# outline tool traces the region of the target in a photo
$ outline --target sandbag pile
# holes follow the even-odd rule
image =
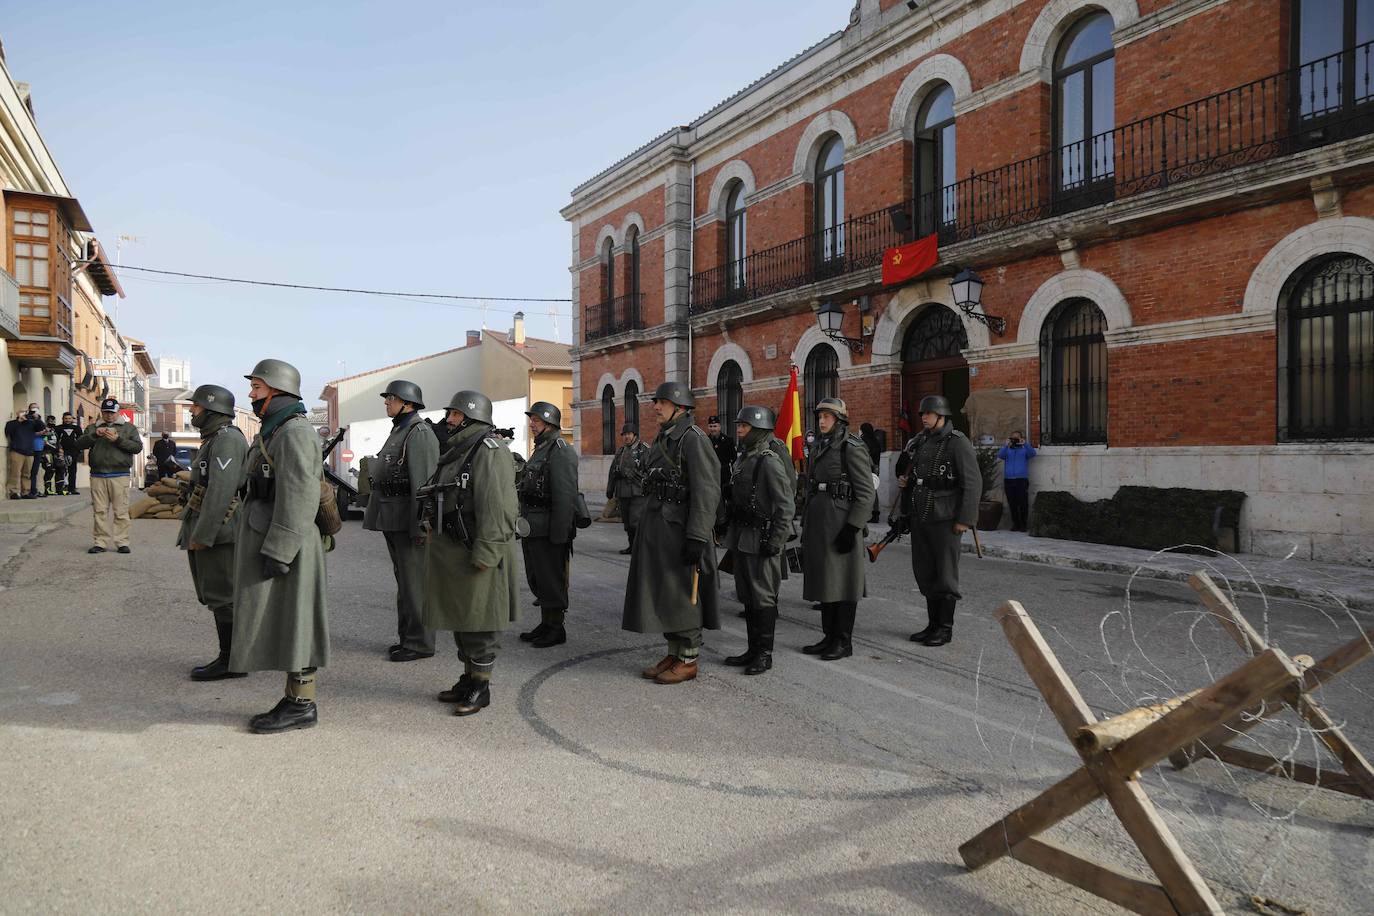
[[[130,506],[130,518],[179,519],[181,515],[181,508],[178,504],[182,486],[189,486],[190,470],[184,470],[171,477],[165,477],[145,489],[145,498]]]

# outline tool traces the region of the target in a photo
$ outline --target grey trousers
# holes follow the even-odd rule
[[[499,641],[500,633],[495,631],[455,632],[454,637],[457,646],[459,659],[464,662],[468,673],[490,676],[501,647]]]
[[[911,554],[913,571],[920,593],[927,598],[952,598],[957,600],[962,597],[959,591],[959,563],[962,537],[953,532],[953,520],[922,522],[914,522],[911,529]]]
[[[186,552],[196,594],[198,601],[211,610],[217,623],[233,623],[235,544],[229,543]]]
[[[435,649],[435,632],[424,628],[421,617],[425,571],[426,548],[413,546],[408,532],[400,531],[383,531],[392,562],[394,575],[397,585],[397,632],[400,646],[419,652],[433,653]]]
[[[665,638],[668,644],[669,653],[675,655],[684,660],[693,660],[697,658],[703,641],[703,630],[700,626],[685,630],[665,633]]]

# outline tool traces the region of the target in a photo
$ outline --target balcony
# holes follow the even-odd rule
[[[942,246],[979,239],[1056,216],[1133,197],[1233,169],[1316,148],[1374,132],[1374,41],[1150,116],[1103,133],[970,177],[927,194],[849,219],[843,223],[693,275],[691,287],[691,314],[695,315],[874,267],[887,249],[936,232]]]
[[[584,340],[588,342],[608,337],[628,331],[643,328],[641,313],[641,294],[631,294],[590,306],[586,309]]]

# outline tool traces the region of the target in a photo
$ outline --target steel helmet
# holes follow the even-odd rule
[[[684,383],[676,381],[665,381],[657,387],[652,400],[663,400],[685,408],[695,408],[695,399],[689,387]]]
[[[473,390],[462,390],[455,394],[448,405],[447,410],[461,412],[467,419],[479,421],[490,425],[494,422],[492,416],[493,407],[490,399],[480,392]],[[420,393],[417,387],[416,394]]]
[[[393,395],[404,401],[414,405],[418,409],[424,409],[423,395],[419,386],[412,382],[398,379],[390,382],[381,394],[383,398],[389,395]]]
[[[621,430],[621,434],[633,434],[637,436],[639,432],[637,425],[630,422],[623,423]]]
[[[945,397],[936,395],[931,395],[923,398],[920,404],[918,412],[921,414],[929,412],[946,417],[952,416],[953,414],[948,401]]]
[[[735,422],[748,425],[756,429],[774,430],[776,423],[775,413],[770,408],[754,406],[747,406],[740,410]]]
[[[816,414],[825,411],[834,414],[839,420],[848,422],[848,417],[846,404],[842,399],[836,398],[826,398],[817,403],[815,410]]]
[[[227,389],[221,386],[212,384],[204,384],[197,387],[191,397],[191,403],[204,409],[233,417],[235,410],[235,400],[233,394]]]
[[[250,373],[244,376],[247,379],[257,378],[276,391],[300,398],[301,377],[299,370],[285,361],[272,358],[260,360]]]
[[[555,428],[561,428],[561,410],[549,402],[540,401],[535,403],[525,412],[527,416],[536,417]]]

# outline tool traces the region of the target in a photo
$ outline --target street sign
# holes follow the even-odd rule
[[[103,359],[90,359],[89,363],[93,374],[97,377],[122,377],[124,368],[123,361],[117,358],[105,358]]]
[[[354,454],[352,450],[345,448],[340,451],[341,460],[346,464],[351,463],[354,457]]]

